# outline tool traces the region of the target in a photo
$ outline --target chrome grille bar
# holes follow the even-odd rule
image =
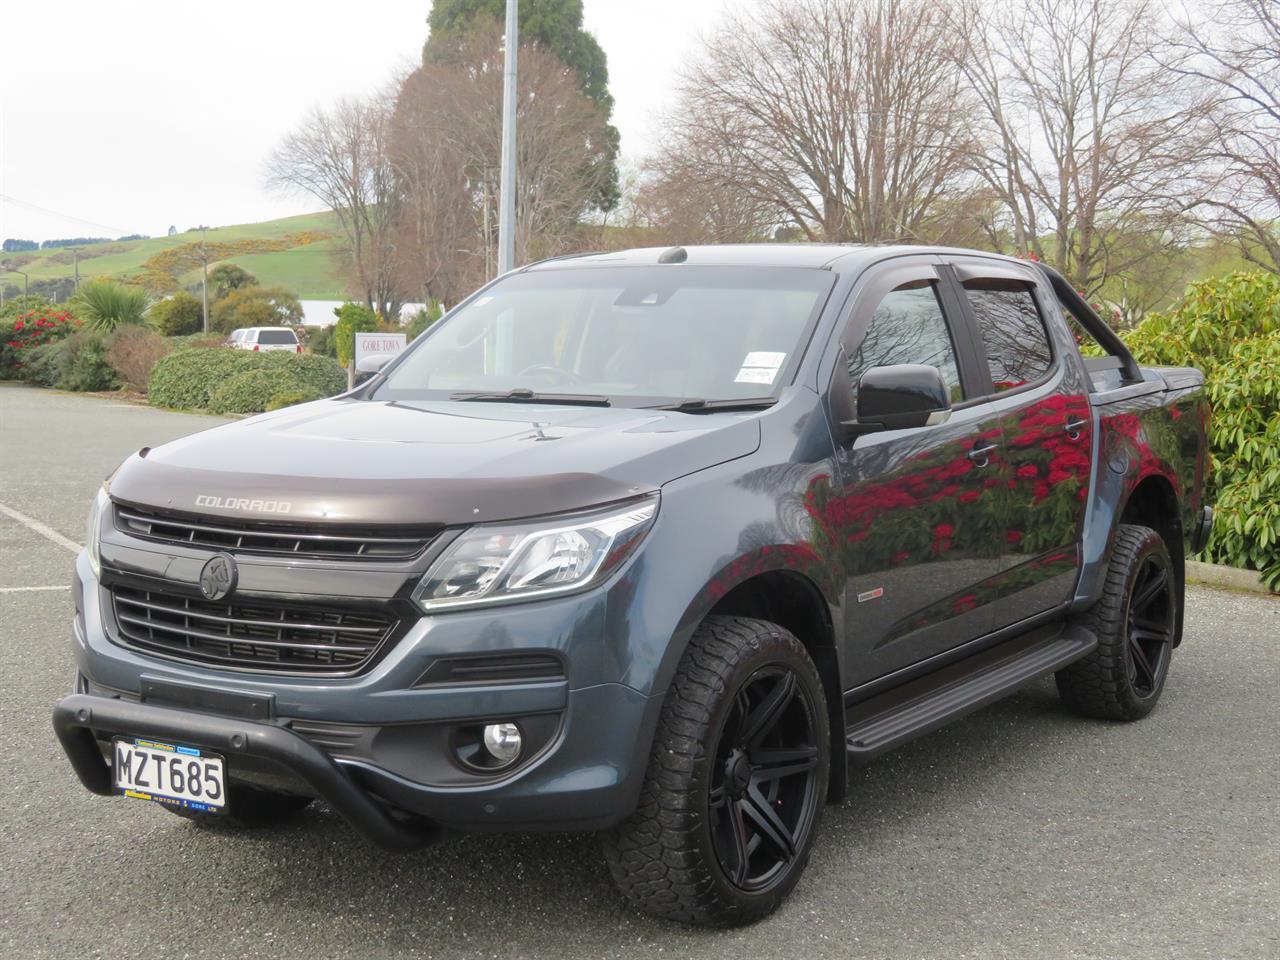
[[[357,530],[341,527],[323,529],[314,524],[283,522],[225,522],[203,517],[198,518],[117,504],[114,508],[116,529],[141,539],[243,553],[343,559],[387,560],[410,559],[420,554],[435,537],[436,528],[424,529],[413,535],[376,530]]]

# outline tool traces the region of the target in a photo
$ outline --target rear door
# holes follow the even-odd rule
[[[939,368],[958,406],[946,422],[924,427],[867,434],[845,441],[835,429],[838,470],[829,489],[816,491],[807,507],[846,574],[845,659],[853,686],[978,638],[993,628],[981,586],[995,574],[1002,530],[993,523],[991,503],[1001,481],[994,457],[1002,433],[998,417],[982,403],[963,405],[988,389],[978,372],[977,351],[961,319],[962,309],[935,256],[893,259],[870,269],[857,288],[842,332],[837,362],[846,365],[856,394],[858,378],[873,366],[920,362]]]
[[[1033,266],[976,257],[947,257],[955,272],[965,316],[982,348],[986,379],[984,408],[1000,422],[1003,438],[999,461],[1005,483],[995,504],[1000,529],[996,579],[986,586],[996,626],[1005,626],[1050,609],[1071,598],[1078,568],[1078,550],[1091,477],[1092,418],[1083,367],[1066,359],[1074,348],[1054,294]]]

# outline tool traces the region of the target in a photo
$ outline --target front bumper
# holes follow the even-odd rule
[[[193,744],[222,752],[230,758],[247,756],[270,762],[295,775],[332,806],[369,841],[388,850],[414,849],[429,843],[439,835],[439,827],[425,820],[399,821],[359,787],[327,755],[300,736],[284,728],[256,722],[204,715],[121,700],[75,694],[58,701],[53,711],[53,725],[60,742],[81,782],[94,793],[109,796],[114,794],[111,771],[103,757],[94,731],[127,731],[134,735]]]
[[[358,676],[333,678],[267,677],[159,659],[112,642],[111,610],[83,554],[75,565],[73,646],[81,679],[74,694],[57,705],[53,723],[80,779],[93,792],[111,794],[110,769],[99,748],[113,735],[140,736],[203,747],[226,755],[230,780],[322,797],[373,843],[392,849],[410,849],[432,839],[442,827],[466,830],[571,830],[607,828],[627,817],[636,805],[660,701],[618,680],[629,667],[626,620],[615,626],[607,590],[522,606],[423,619],[368,671]],[[473,776],[450,759],[450,739],[462,725],[520,719],[550,723],[538,748],[509,772]],[[533,653],[554,653],[568,668],[560,679],[503,683],[424,682],[433,663],[459,655]]]

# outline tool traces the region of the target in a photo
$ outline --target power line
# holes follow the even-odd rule
[[[0,201],[6,202],[31,211],[101,229],[107,230],[118,235],[125,235],[138,232],[96,222],[51,210],[4,194],[0,194]]]

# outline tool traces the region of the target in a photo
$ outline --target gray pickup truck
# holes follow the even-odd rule
[[[969,250],[795,244],[654,249],[564,258],[519,269],[477,291],[354,392],[227,425],[133,454],[101,486],[74,576],[75,691],[56,705],[53,725],[78,776],[92,792],[144,799],[198,824],[267,826],[323,799],[369,840],[392,851],[423,847],[449,830],[599,830],[619,889],[642,910],[688,922],[734,926],[768,915],[795,886],[809,857],[824,804],[845,796],[848,769],[1051,673],[1067,707],[1087,717],[1136,721],[1154,708],[1182,635],[1184,560],[1205,544],[1213,514],[1204,501],[1208,407],[1197,370],[1144,368],[1066,282],[1041,265]]]

